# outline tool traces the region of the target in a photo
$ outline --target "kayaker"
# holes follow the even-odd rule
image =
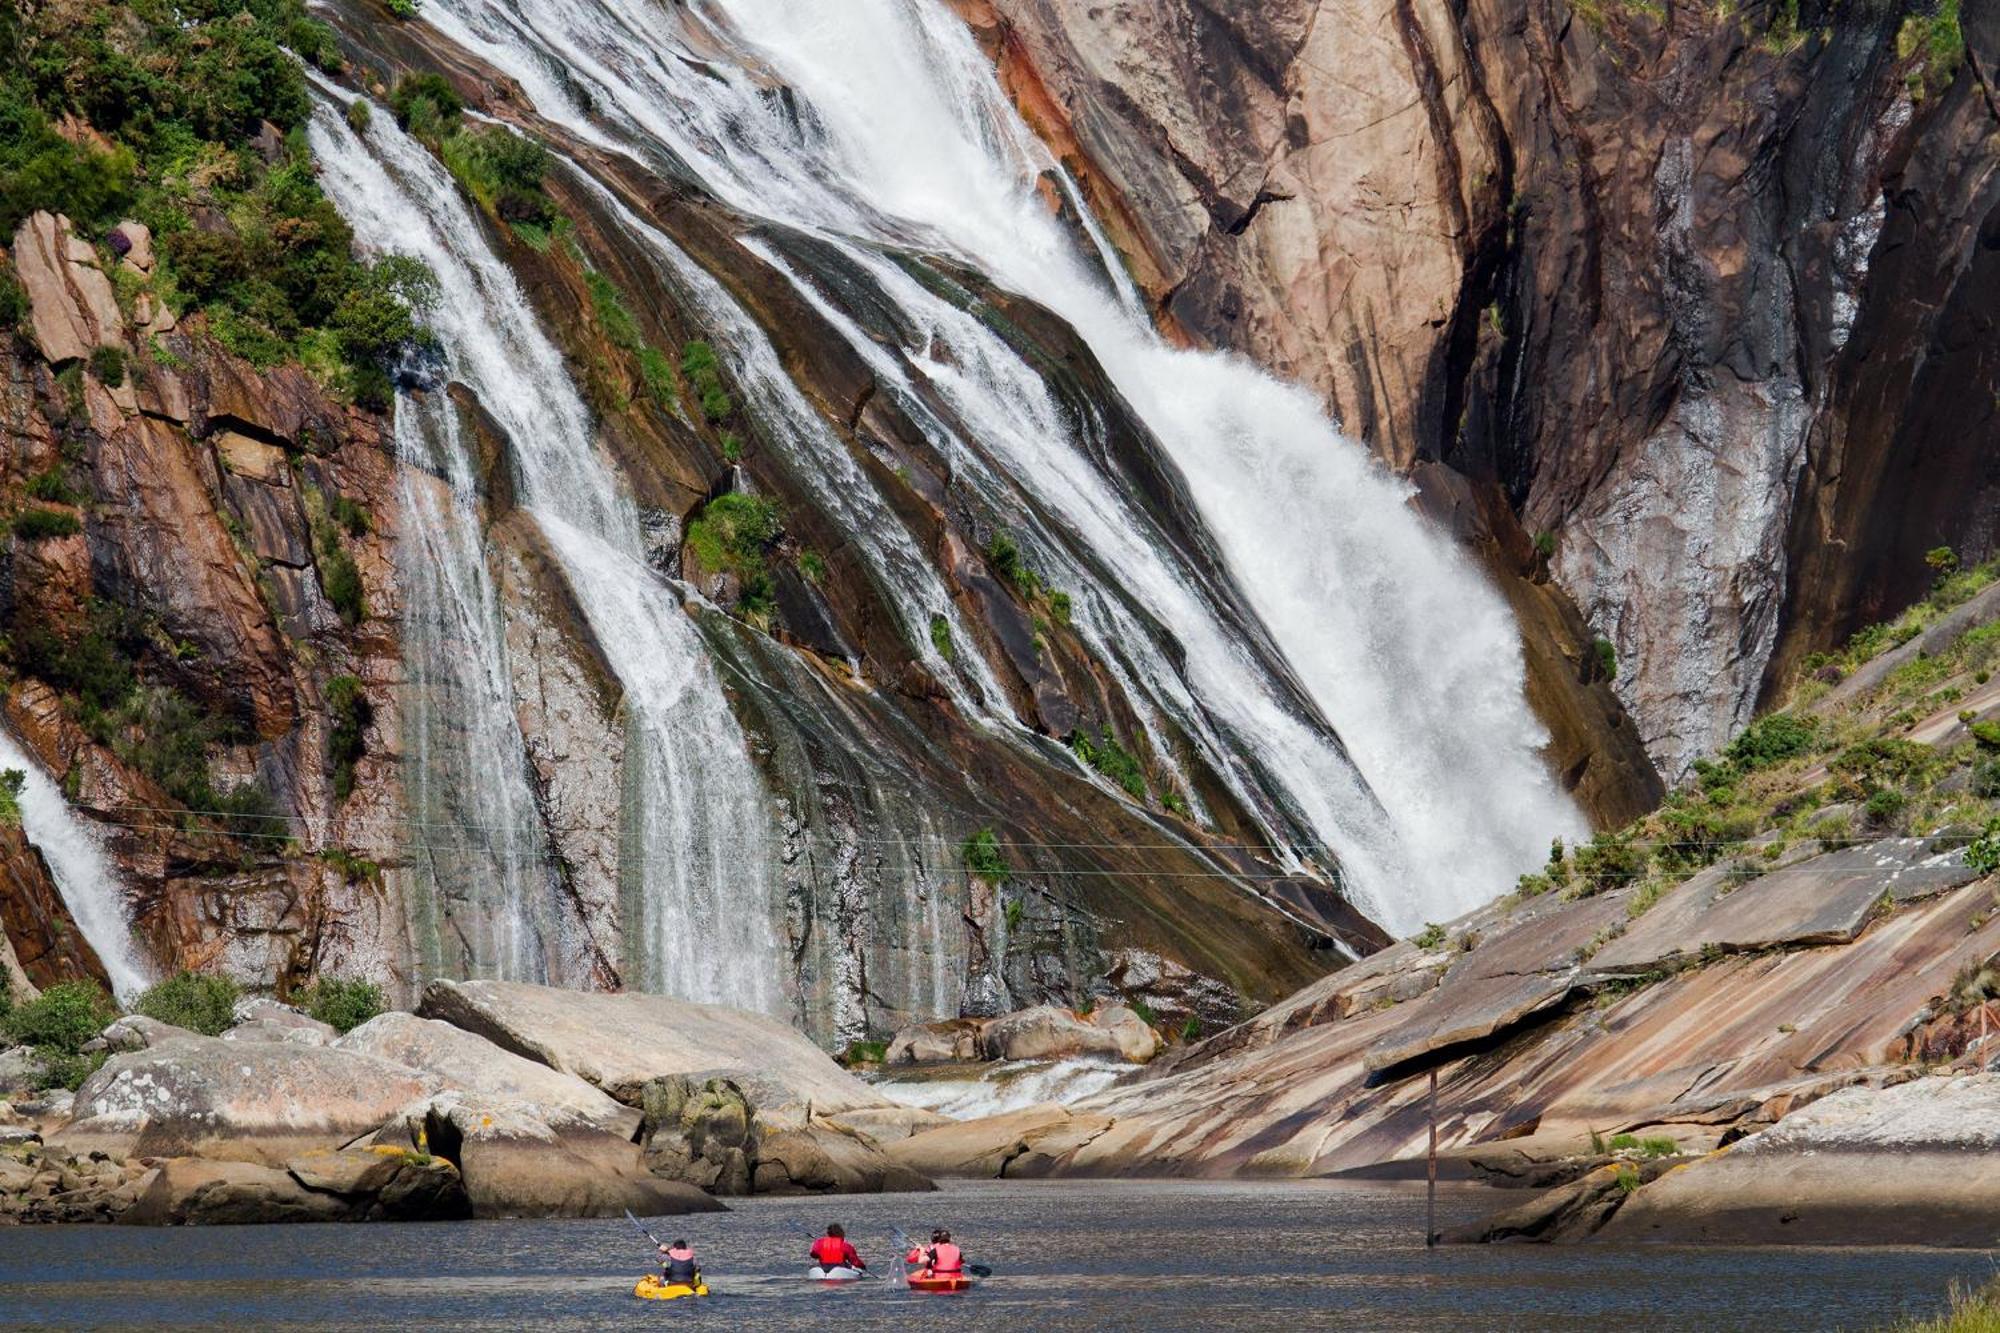
[[[663,1245],[659,1247],[663,1281],[668,1284],[696,1286],[701,1283],[700,1271],[693,1251],[685,1239],[675,1239],[670,1246]]]
[[[914,1247],[906,1257],[905,1263],[922,1265],[920,1276],[927,1278],[937,1276],[960,1276],[963,1270],[963,1253],[953,1242],[950,1232],[942,1227],[934,1230],[930,1245]]]
[[[846,1240],[843,1226],[837,1222],[828,1226],[825,1234],[814,1242],[810,1251],[811,1256],[824,1271],[843,1266],[857,1270],[865,1270],[867,1266],[852,1244]]]

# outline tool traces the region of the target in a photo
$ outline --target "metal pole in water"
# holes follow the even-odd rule
[[[1426,1247],[1437,1245],[1438,1235],[1435,1225],[1435,1198],[1437,1178],[1437,1071],[1434,1066],[1429,1073],[1428,1111],[1429,1136],[1427,1176]]]

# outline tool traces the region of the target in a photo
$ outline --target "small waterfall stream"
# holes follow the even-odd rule
[[[898,350],[903,367],[945,401],[996,472],[1063,520],[1090,561],[1181,640],[1189,665],[1161,682],[1152,659],[1127,663],[1154,702],[1207,744],[1236,753],[1218,771],[1260,771],[1311,834],[1292,864],[1332,851],[1356,900],[1393,930],[1448,917],[1491,897],[1540,860],[1552,835],[1577,836],[1585,824],[1540,760],[1544,734],[1526,704],[1519,633],[1504,603],[1448,541],[1408,510],[1409,489],[1333,428],[1311,397],[1230,356],[1181,352],[1161,341],[1105,266],[1101,244],[1080,241],[1049,209],[1037,184],[1058,167],[1017,116],[962,22],[937,0],[693,0],[670,8],[589,0],[432,0],[425,20],[518,81],[540,112],[583,138],[700,182],[733,208],[829,242],[865,274],[911,332]],[[942,254],[1051,309],[1079,334],[1184,477],[1240,594],[1282,662],[1267,661],[1144,530],[1087,446],[1088,425],[1057,409],[1013,350],[902,269],[909,250]],[[1103,609],[1091,626],[1100,644],[1121,630]],[[1291,839],[1265,806],[1274,840]]]
[[[150,970],[142,960],[130,925],[119,875],[89,822],[71,810],[59,787],[10,734],[0,728],[0,771],[15,770],[24,773],[25,781],[19,800],[23,827],[29,842],[41,852],[71,917],[103,965],[117,997],[130,1001],[151,982]]]
[[[364,141],[350,130],[329,93],[317,102],[310,132],[328,191],[367,249],[415,255],[431,267],[441,286],[433,326],[444,347],[449,377],[467,385],[504,435],[518,480],[520,504],[541,530],[596,641],[625,690],[627,825],[620,847],[621,878],[628,905],[624,972],[627,985],[769,1012],[779,1009],[779,952],[772,921],[772,818],[767,797],[698,635],[673,592],[645,563],[637,512],[596,438],[588,411],[510,269],[488,248],[482,228],[441,166],[379,107]]]

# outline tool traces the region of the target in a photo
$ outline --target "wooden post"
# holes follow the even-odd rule
[[[1434,1247],[1439,1240],[1435,1222],[1435,1203],[1437,1175],[1437,1071],[1434,1066],[1429,1073],[1428,1113],[1429,1134],[1427,1178],[1426,1247]]]

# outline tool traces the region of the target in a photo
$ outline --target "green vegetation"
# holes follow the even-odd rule
[[[584,279],[591,301],[593,312],[608,341],[620,349],[629,352],[636,352],[644,345],[637,320],[617,288],[602,271],[592,269],[585,272]]]
[[[348,538],[357,537],[369,529],[369,521],[364,509],[338,495],[331,502],[316,487],[306,486],[305,493],[308,522],[315,538],[317,570],[323,592],[344,623],[350,626],[357,624],[368,615],[358,566],[346,546],[343,534]]]
[[[684,345],[680,368],[683,376],[696,397],[704,417],[711,422],[721,422],[733,416],[735,405],[722,379],[720,366],[712,346],[704,341],[691,341]]]
[[[1150,1027],[1156,1027],[1158,1022],[1157,1014],[1143,999],[1128,997],[1125,1005],[1143,1022]]]
[[[768,499],[734,491],[711,500],[688,526],[684,541],[704,570],[713,573],[729,572],[737,575],[741,588],[737,609],[748,619],[766,619],[775,608],[774,591],[767,555],[778,540],[782,525],[776,504]]]
[[[1180,1037],[1183,1042],[1191,1043],[1200,1039],[1203,1032],[1203,1028],[1199,1018],[1195,1016],[1191,1016],[1186,1019],[1180,1031]]]
[[[546,228],[554,219],[554,207],[543,186],[550,156],[539,143],[500,125],[460,126],[438,143],[437,150],[446,167],[486,213],[512,225],[525,223]]]
[[[93,375],[108,388],[120,388],[126,381],[126,355],[119,346],[103,345],[94,349],[89,356],[89,366]]]
[[[346,848],[336,846],[321,850],[320,860],[339,871],[348,882],[367,882],[377,884],[381,882],[382,870],[378,863],[370,859],[356,855]]]
[[[94,981],[66,981],[47,987],[36,999],[12,1005],[5,1016],[4,1027],[8,1043],[32,1046],[36,1060],[44,1066],[43,1087],[76,1088],[103,1063],[104,1054],[85,1055],[80,1048],[95,1038],[118,1015],[115,1005]]]
[[[1607,682],[1615,680],[1617,672],[1616,652],[1615,647],[1608,638],[1599,637],[1594,639],[1590,649],[1593,672],[1592,679]]]
[[[41,208],[68,214],[80,238],[100,238],[120,218],[133,217],[153,230],[160,263],[151,284],[157,297],[185,315],[201,310],[222,343],[262,364],[299,358],[332,388],[367,402],[386,398],[388,366],[417,335],[404,289],[355,257],[350,230],[319,189],[303,128],[312,103],[299,59],[333,70],[341,62],[332,30],[307,14],[303,0],[135,0],[116,6],[10,8],[0,26],[0,233],[11,233],[25,215]],[[123,382],[123,355],[98,351],[91,369],[108,384]],[[73,116],[104,136],[64,138],[53,126]],[[384,348],[385,328],[401,335]]]
[[[1072,621],[1072,598],[1069,592],[1055,589],[1048,594],[1048,603],[1051,614],[1057,624],[1068,628]]]
[[[1437,949],[1445,943],[1447,932],[1444,925],[1433,922],[1427,922],[1423,930],[1411,938],[1411,942],[1419,949],[1428,951]]]
[[[726,461],[732,464],[740,462],[743,455],[743,445],[740,437],[734,433],[726,432],[720,437],[720,446],[722,454]]]
[[[985,546],[985,553],[996,574],[1031,601],[1043,591],[1043,583],[1041,579],[1025,562],[1020,548],[1011,533],[997,529]]]
[[[1965,44],[1960,22],[1960,0],[1938,0],[1933,15],[1913,14],[1905,19],[1898,32],[1897,51],[1900,60],[1921,60],[1921,68],[1911,70],[1908,85],[1913,95],[1942,90],[1954,77],[1965,56]],[[1937,548],[1948,554],[1950,548]]]
[[[327,1023],[343,1034],[384,1012],[387,1007],[386,997],[378,984],[365,979],[334,975],[319,977],[291,998],[316,1021]]]
[[[942,613],[933,613],[930,622],[929,631],[931,642],[940,656],[948,662],[954,659],[954,648],[948,619]]]
[[[1082,761],[1117,784],[1136,799],[1145,799],[1148,789],[1143,770],[1137,758],[1121,746],[1108,726],[1102,726],[1098,740],[1094,743],[1085,731],[1080,730],[1071,737],[1070,746]]]
[[[372,707],[358,678],[344,674],[332,678],[327,685],[326,696],[331,724],[329,735],[329,757],[333,770],[333,788],[336,799],[344,800],[352,792],[356,762],[364,752],[364,732],[373,720]]]
[[[81,522],[75,514],[67,511],[31,507],[22,511],[13,518],[12,529],[17,538],[29,542],[73,536],[82,531]]]
[[[170,979],[160,982],[143,993],[134,1006],[134,1011],[162,1022],[210,1036],[218,1036],[233,1024],[235,1005],[241,994],[240,986],[230,977],[184,970]]]
[[[1024,919],[1026,906],[1025,901],[1020,898],[1012,898],[1007,901],[1003,910],[1003,914],[1007,931],[1011,933],[1018,929]]]
[[[1637,1190],[1641,1184],[1641,1179],[1637,1170],[1629,1164],[1620,1164],[1616,1172],[1616,1185],[1623,1194],[1629,1195]]]
[[[1546,529],[1540,529],[1533,536],[1533,548],[1536,555],[1544,560],[1552,559],[1557,548],[1557,541],[1554,533]]]
[[[0,770],[0,826],[19,827],[22,821],[22,812],[19,801],[25,785],[26,775],[24,771],[17,769]]]
[[[406,21],[416,18],[421,13],[421,0],[385,0],[386,7],[395,18]]]
[[[971,875],[997,885],[1004,884],[1010,877],[1011,872],[1001,853],[997,836],[994,830],[990,827],[980,829],[965,840],[961,849],[964,866]]]
[[[827,567],[823,558],[817,553],[811,550],[800,550],[796,560],[796,567],[803,578],[816,585],[822,583],[826,577]]]
[[[860,1065],[879,1065],[886,1059],[888,1047],[887,1042],[867,1040],[856,1040],[851,1042],[839,1058],[842,1064],[849,1067]]]
[[[345,117],[347,124],[356,135],[365,135],[372,122],[372,104],[365,99],[357,98],[347,106]]]
[[[1750,771],[1769,767],[1806,753],[1814,747],[1819,737],[1819,727],[1815,720],[1796,716],[1786,712],[1777,712],[1758,718],[1725,748],[1724,755],[1741,770]]]
[[[37,474],[29,480],[26,490],[31,498],[49,503],[72,505],[79,503],[82,497],[68,484],[63,473],[62,465],[58,463]]]

